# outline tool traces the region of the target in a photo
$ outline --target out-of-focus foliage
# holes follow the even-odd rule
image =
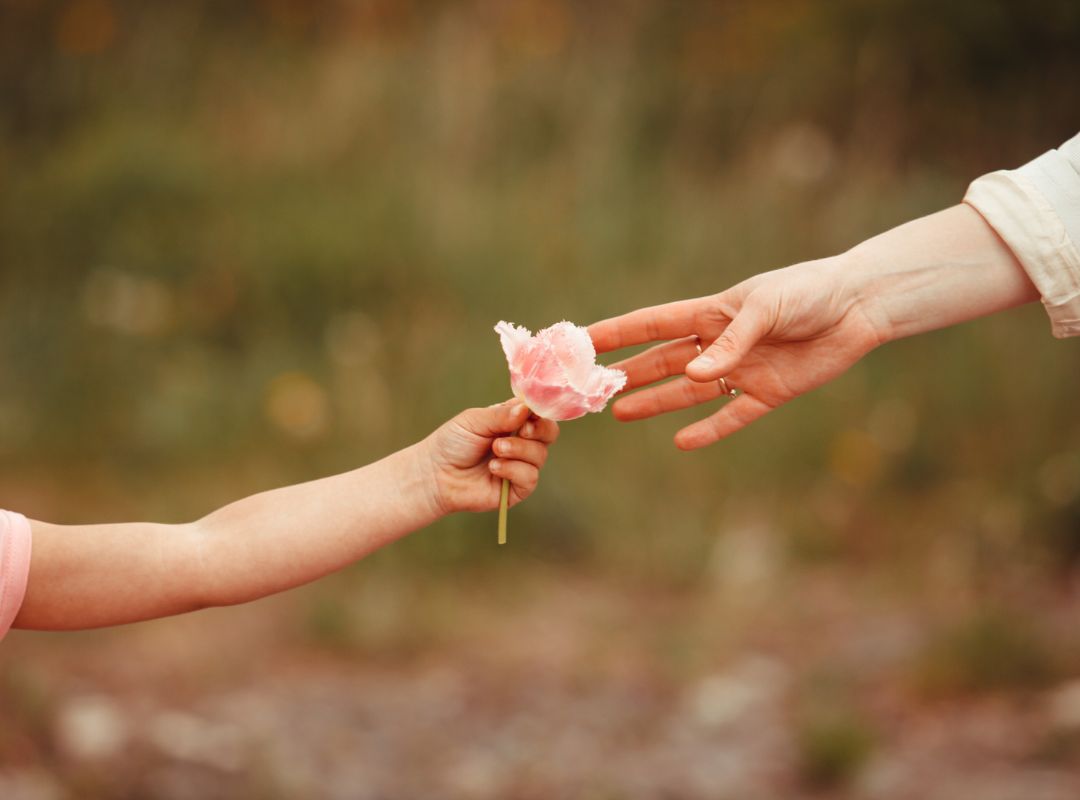
[[[716,290],[758,271],[840,250],[887,226],[955,202],[977,173],[1025,161],[1075,131],[1080,10],[1074,2],[998,3],[351,3],[151,4],[102,0],[44,3],[0,3],[0,446],[9,477],[3,500],[53,519],[87,519],[109,509],[174,518],[195,515],[235,494],[360,463],[412,440],[461,407],[507,395],[506,376],[490,325],[502,317],[538,326],[563,317],[584,322],[644,304]],[[989,560],[1020,547],[1023,535],[1061,545],[1077,517],[1076,363],[1033,310],[888,348],[840,382],[707,453],[685,457],[667,445],[676,417],[623,428],[599,417],[570,426],[537,499],[517,513],[518,552],[609,555],[663,570],[692,570],[726,512],[774,514],[800,552],[892,557],[947,541]],[[488,542],[471,518],[409,547],[451,554]]]

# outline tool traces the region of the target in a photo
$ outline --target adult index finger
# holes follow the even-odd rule
[[[709,296],[677,301],[641,309],[594,323],[587,329],[598,354],[652,341],[680,338],[695,333],[699,314],[705,309]]]

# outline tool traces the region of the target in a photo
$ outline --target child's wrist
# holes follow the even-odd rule
[[[432,522],[452,512],[454,509],[448,508],[439,487],[437,466],[432,451],[432,445],[429,437],[401,451],[408,456],[405,467],[408,473],[405,481],[415,494],[414,500],[419,510]]]

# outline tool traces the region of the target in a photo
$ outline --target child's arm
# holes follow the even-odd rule
[[[51,630],[88,628],[125,623],[215,606],[242,603],[308,582],[344,567],[376,549],[451,512],[491,510],[498,506],[501,478],[512,481],[511,502],[521,501],[533,491],[549,445],[559,434],[554,422],[530,419],[524,404],[514,402],[462,412],[421,442],[354,471],[254,495],[231,504],[194,523],[173,525],[141,523],[64,526],[32,521],[33,550],[25,598],[14,627]]]

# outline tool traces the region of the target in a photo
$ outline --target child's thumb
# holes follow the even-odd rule
[[[477,408],[469,409],[462,414],[462,424],[469,430],[478,435],[486,437],[492,437],[516,432],[524,423],[529,415],[528,407],[520,400],[515,398],[508,401],[483,408]]]

